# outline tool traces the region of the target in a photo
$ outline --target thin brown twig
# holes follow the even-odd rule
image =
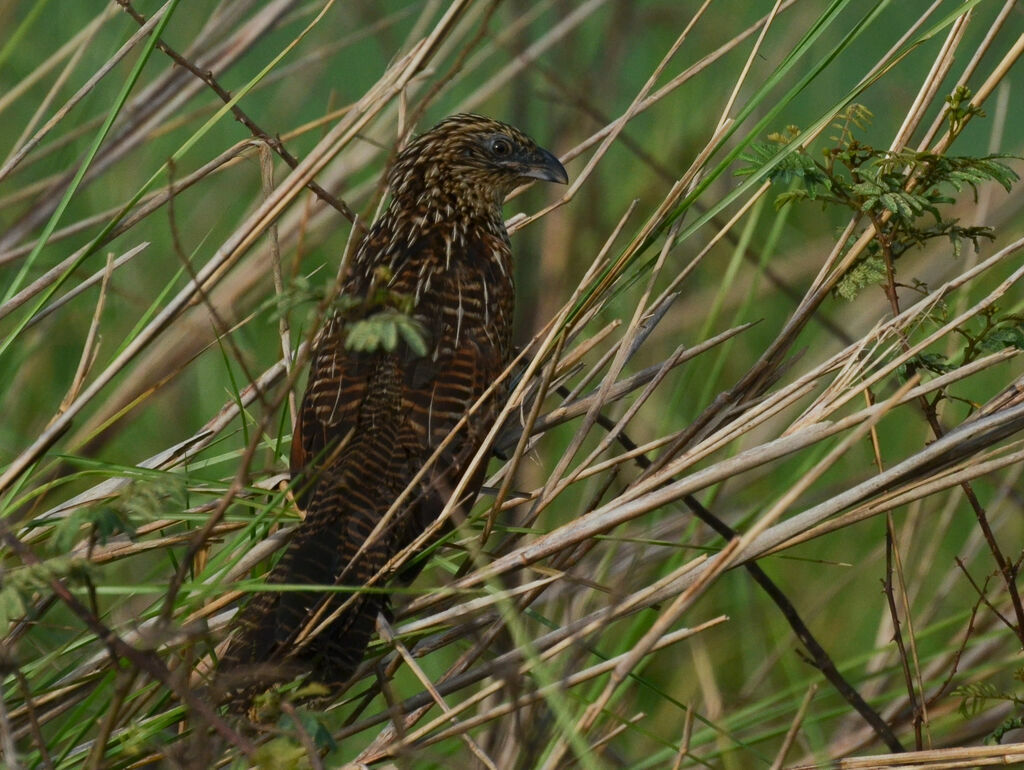
[[[795,715],[772,764],[769,770],[781,770],[784,764],[785,758],[796,738],[811,701],[816,693],[818,688],[817,684],[811,684],[806,693]]]
[[[957,673],[960,661],[964,651],[973,634],[978,611],[982,603],[986,602],[985,594],[988,584],[988,577],[981,589],[977,600],[972,607],[963,638],[954,655],[948,673],[946,677],[927,702],[928,707],[932,707],[945,694]],[[956,557],[955,561],[959,567],[966,575],[973,586],[974,582],[960,559]]]
[[[1011,562],[1006,558],[993,533],[984,508],[977,497],[970,482],[964,481],[960,486],[973,511],[1004,582],[1015,613],[1016,625],[1010,627],[1024,645],[1024,604],[1016,584],[1017,573]],[[894,259],[886,225],[882,218],[872,215],[872,224],[886,267],[886,279],[883,285],[894,318],[899,316],[901,311],[899,299],[896,289],[896,278]],[[936,409],[937,399],[931,402],[921,395],[917,402],[936,440],[946,434],[940,423]],[[906,352],[910,349],[909,341],[901,330],[899,334],[900,343]],[[908,172],[908,188],[917,179]],[[918,748],[923,748],[919,733],[918,738]],[[890,537],[893,530],[889,527]]]
[[[118,670],[116,677],[119,682],[114,688],[112,701],[107,704],[101,719],[99,729],[86,763],[86,770],[100,770],[104,765],[106,758],[107,743],[117,723],[117,719],[127,697],[131,691],[140,670],[132,668]]]
[[[26,713],[29,731],[35,746],[39,752],[41,764],[47,770],[54,770],[54,764],[46,742],[43,737],[41,726],[36,711],[32,689],[26,677],[19,667],[15,666],[14,671],[22,697],[23,707]]]
[[[279,137],[270,135],[250,118],[237,103],[232,104],[233,95],[220,85],[210,70],[202,70],[162,40],[158,40],[156,46],[179,66],[191,73],[205,84],[226,104],[231,104],[231,110],[236,119],[246,127],[254,137],[270,148],[294,170],[298,165],[298,159],[288,151]],[[308,189],[334,208],[356,226],[356,215],[345,202],[325,190],[311,178],[306,184]],[[131,0],[115,0],[140,26],[146,25],[146,18],[132,6]]]
[[[923,745],[921,729],[921,708],[910,665],[910,660],[903,637],[899,612],[896,605],[893,583],[893,553],[895,537],[894,526],[891,513],[886,514],[886,565],[885,576],[882,582],[883,592],[886,598],[893,629],[893,640],[896,645],[904,678],[904,682],[911,705],[915,735],[916,749],[920,750]]]
[[[1013,628],[1012,622],[1001,612],[994,605],[988,598],[986,590],[979,586],[959,557],[955,557],[955,561],[977,594],[981,602],[1005,625],[1012,630]],[[987,578],[984,586],[987,586]]]

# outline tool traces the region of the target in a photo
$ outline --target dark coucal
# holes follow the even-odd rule
[[[427,352],[420,356],[403,340],[391,351],[356,352],[346,345],[350,319],[334,315],[318,337],[292,446],[291,469],[299,503],[306,513],[283,557],[269,575],[268,583],[366,587],[393,556],[406,546],[437,517],[499,412],[508,390],[502,387],[468,421],[371,540],[371,534],[428,459],[510,362],[514,290],[509,239],[502,216],[502,200],[518,185],[532,179],[566,183],[569,177],[558,159],[515,128],[476,114],[452,115],[413,141],[399,154],[388,177],[391,202],[360,243],[342,289],[349,298],[364,298],[382,289],[406,299],[425,339]],[[221,672],[252,691],[308,671],[319,681],[337,685],[349,678],[360,661],[386,599],[380,592],[310,590],[259,592],[240,613],[233,640],[221,662]],[[482,467],[468,488],[463,503],[468,509],[482,482]],[[370,314],[388,310],[368,304]]]

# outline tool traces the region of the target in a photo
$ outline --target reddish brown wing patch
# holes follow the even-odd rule
[[[309,378],[299,414],[291,451],[291,474],[296,483],[296,497],[301,507],[305,507],[318,481],[314,469],[330,464],[335,455],[345,453],[345,448],[339,445],[359,424],[361,410],[369,388],[375,362],[370,355],[356,355],[345,350],[343,334],[338,321],[331,320],[321,335],[311,365]]]

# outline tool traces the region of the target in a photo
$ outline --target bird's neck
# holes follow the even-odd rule
[[[410,244],[421,239],[441,236],[456,248],[467,248],[469,239],[487,234],[504,240],[508,238],[501,209],[502,197],[484,195],[477,191],[459,188],[455,185],[428,184],[421,187],[395,191],[388,212],[392,224],[393,236]]]

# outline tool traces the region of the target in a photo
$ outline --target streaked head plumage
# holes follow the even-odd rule
[[[419,198],[433,190],[445,197],[455,195],[461,199],[478,198],[489,205],[498,204],[516,186],[532,179],[564,183],[569,181],[565,169],[553,154],[537,145],[531,138],[512,126],[483,116],[465,113],[449,117],[411,141],[398,156],[389,176],[389,185],[394,195],[401,197],[412,195]]]

